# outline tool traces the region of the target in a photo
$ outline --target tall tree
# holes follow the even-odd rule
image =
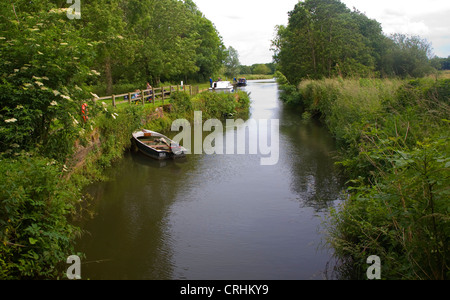
[[[239,56],[238,51],[231,46],[229,46],[227,50],[228,54],[228,55],[225,62],[225,66],[226,70],[225,71],[225,75],[230,76],[236,76],[239,72],[239,65],[240,67]]]
[[[114,84],[113,73],[114,69],[124,64],[131,62],[135,51],[130,42],[126,32],[126,24],[123,18],[123,11],[120,6],[121,0],[92,0],[90,1],[83,1],[83,5],[82,10],[83,14],[80,20],[79,28],[85,38],[89,39],[96,49],[97,55],[96,66],[101,72],[103,81],[106,85],[106,94],[113,94],[113,82]]]
[[[381,27],[378,22],[369,19],[358,11],[353,12],[338,0],[307,0],[297,4],[289,14],[289,23],[287,27],[283,26],[277,26],[277,35],[273,41],[274,57],[279,64],[282,71],[291,83],[297,83],[303,78],[311,78],[315,79],[337,75],[347,76],[358,74],[367,74],[375,70],[376,60],[372,55],[375,39],[382,36]]]
[[[0,7],[0,58],[0,117],[2,125],[0,129],[0,152],[13,149],[26,150],[37,145],[41,148],[56,147],[51,155],[63,159],[68,154],[70,145],[66,141],[78,133],[77,118],[81,99],[85,99],[89,96],[80,88],[87,81],[94,76],[91,69],[96,53],[89,41],[81,36],[81,32],[77,29],[76,22],[67,18],[66,9],[50,1],[33,1],[18,0],[14,1],[3,1]]]

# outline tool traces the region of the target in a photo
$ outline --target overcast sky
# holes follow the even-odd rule
[[[275,25],[286,25],[288,20],[288,12],[293,9],[298,0],[194,0],[198,8],[208,19],[212,21],[222,37],[226,47],[231,46],[238,51],[241,64],[250,65],[257,63],[268,63],[272,61],[272,54],[270,46],[275,33]],[[355,7],[360,11],[365,13],[369,18],[374,19],[381,23],[385,34],[400,33],[418,35],[428,40],[432,45],[436,55],[442,57],[448,57],[450,53],[450,0],[340,0],[351,9]]]

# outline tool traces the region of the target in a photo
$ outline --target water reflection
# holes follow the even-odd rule
[[[303,202],[302,205],[320,210],[327,208],[338,198],[342,183],[337,173],[332,156],[334,152],[334,141],[327,131],[322,127],[312,121],[305,122],[300,119],[300,112],[284,106],[281,110],[281,131],[283,138],[282,147],[284,151],[285,159],[288,160],[287,166],[289,166],[291,174],[291,187],[294,193],[299,194],[299,199]]]

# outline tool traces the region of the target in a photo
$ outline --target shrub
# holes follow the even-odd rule
[[[39,157],[28,154],[23,154],[14,159],[2,159],[0,166],[0,279],[22,279],[57,278],[62,275],[61,266],[69,255],[73,255],[73,242],[80,230],[70,224],[67,218],[75,211],[75,201],[80,198],[77,190],[68,182],[62,178],[65,167],[53,160]]]

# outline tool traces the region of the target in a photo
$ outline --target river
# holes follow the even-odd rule
[[[124,158],[107,171],[110,181],[90,186],[88,192],[92,197],[90,209],[94,218],[85,221],[82,228],[86,232],[77,246],[77,251],[85,253],[82,263],[82,278],[87,279],[122,279],[165,280],[170,279],[205,280],[303,280],[329,278],[329,264],[332,260],[331,250],[323,249],[322,219],[329,209],[339,202],[342,185],[336,172],[332,155],[335,148],[333,139],[323,127],[312,122],[304,123],[299,113],[288,109],[279,99],[278,85],[272,80],[250,81],[245,89],[251,96],[251,119],[258,121],[263,119],[279,120],[279,150],[278,163],[271,165],[261,165],[262,154],[253,154],[248,151],[244,154],[189,155],[184,160],[160,162],[151,160],[138,153],[127,153]],[[226,128],[223,134],[237,133],[240,129]]]

